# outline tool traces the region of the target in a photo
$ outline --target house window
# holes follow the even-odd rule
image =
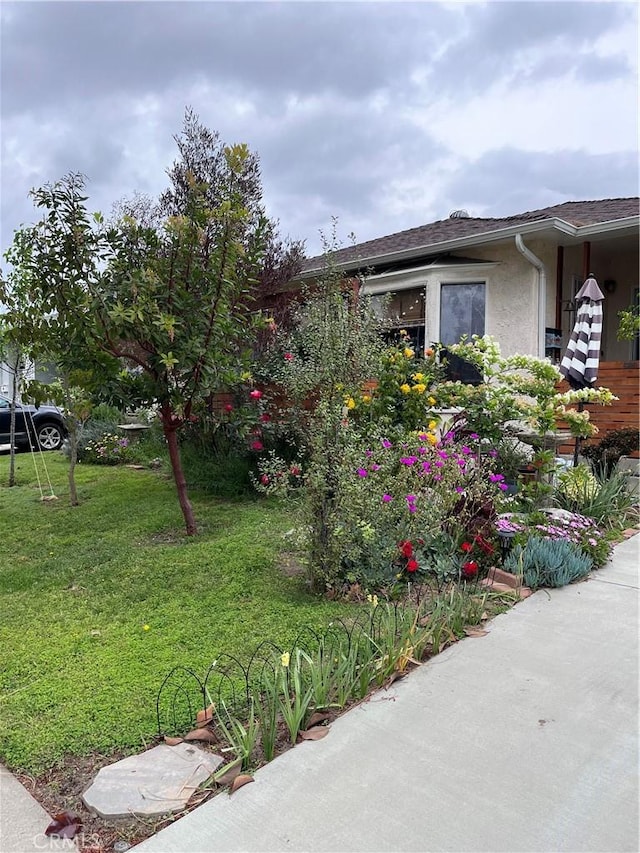
[[[372,306],[377,315],[385,319],[385,338],[391,343],[397,342],[400,330],[405,330],[410,337],[412,345],[417,352],[421,352],[425,345],[425,287],[420,287],[376,295],[372,297]]]
[[[440,317],[440,342],[446,346],[459,342],[462,335],[476,335],[483,336],[485,332],[485,282],[474,282],[472,283],[441,284]]]

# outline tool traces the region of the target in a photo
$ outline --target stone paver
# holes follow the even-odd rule
[[[102,817],[115,819],[136,815],[145,816],[162,814],[181,810],[201,783],[207,780],[224,759],[190,743],[182,743],[176,746],[161,744],[141,754],[128,757],[100,770],[92,784],[82,796],[87,807]]]

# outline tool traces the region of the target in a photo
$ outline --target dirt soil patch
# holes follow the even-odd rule
[[[76,837],[77,848],[84,853],[112,853],[115,842],[125,842],[132,846],[155,834],[202,803],[216,792],[205,789],[195,794],[187,807],[178,813],[151,818],[133,817],[129,820],[107,821],[93,814],[85,806],[82,800],[82,794],[90,785],[101,768],[114,763],[131,753],[118,752],[110,755],[97,754],[81,757],[69,756],[42,774],[35,776],[18,773],[14,775],[52,817],[65,811],[77,814],[82,822],[82,829]],[[47,828],[43,825],[42,832]]]

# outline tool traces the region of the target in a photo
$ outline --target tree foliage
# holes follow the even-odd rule
[[[180,459],[177,432],[194,417],[209,395],[236,375],[243,361],[254,322],[252,305],[260,280],[263,258],[268,257],[271,277],[280,268],[288,276],[300,252],[300,245],[278,242],[275,225],[264,213],[258,158],[243,144],[224,146],[217,134],[204,127],[193,112],[187,109],[182,133],[176,137],[179,157],[167,172],[171,183],[155,203],[141,196],[121,203],[110,221],[87,211],[83,175],[71,174],[32,193],[36,205],[45,211],[41,222],[29,231],[28,252],[17,259],[28,268],[29,313],[38,314],[59,343],[64,339],[69,353],[86,352],[98,363],[105,357],[128,361],[142,373],[147,397],[158,404],[180,502],[188,533],[197,532]]]

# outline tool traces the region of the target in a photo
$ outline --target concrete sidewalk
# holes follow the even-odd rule
[[[336,720],[325,740],[300,744],[257,772],[254,781],[231,797],[221,794],[135,848],[136,853],[207,853],[214,851],[505,851],[639,851],[638,712],[638,564],[640,535],[617,545],[612,561],[586,582],[548,592],[541,591],[493,621],[488,637],[466,639],[445,651],[392,688]]]
[[[50,816],[19,782],[0,764],[0,853],[35,853],[35,851],[74,851],[73,842],[47,838],[43,833],[51,820]]]
[[[254,782],[232,796],[223,793],[135,848],[136,853],[211,853],[215,851],[501,851],[605,851],[615,853],[640,850],[638,819],[638,566],[640,535],[617,545],[612,561],[586,582],[550,592],[541,591],[491,622],[489,635],[460,642],[415,671],[408,678],[337,719],[324,741],[300,744],[257,772]],[[37,850],[70,850],[70,842],[43,838],[50,817],[8,772],[0,771],[0,853],[30,853]]]

